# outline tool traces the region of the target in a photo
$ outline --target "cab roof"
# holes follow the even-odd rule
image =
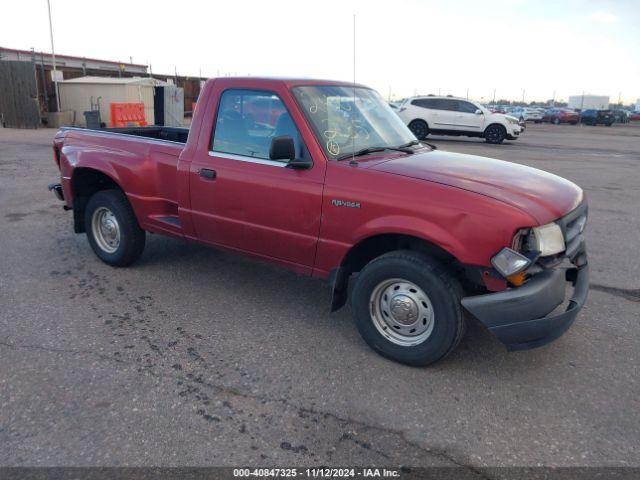
[[[231,86],[241,83],[251,83],[259,85],[270,86],[277,84],[283,85],[289,88],[297,86],[345,86],[361,88],[370,88],[365,85],[360,84],[349,81],[339,81],[335,80],[319,79],[297,77],[263,77],[241,76],[239,77],[220,77],[212,79],[217,83],[228,84]]]

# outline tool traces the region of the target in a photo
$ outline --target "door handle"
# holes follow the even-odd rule
[[[213,180],[216,179],[216,171],[211,169],[201,168],[198,172],[200,176],[201,177],[209,180]]]

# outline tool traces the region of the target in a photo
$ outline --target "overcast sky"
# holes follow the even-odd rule
[[[640,0],[617,1],[573,0],[558,1],[536,0],[430,1],[408,0],[365,1],[331,0],[266,1],[218,1],[52,0],[56,53],[124,61],[151,64],[154,72],[190,75],[243,75],[296,76],[351,80],[353,75],[352,24],[356,13],[356,81],[373,86],[385,96],[401,97],[418,93],[438,93],[465,96],[487,101],[493,97],[494,88],[498,98],[521,99],[524,88],[526,100],[547,100],[556,92],[556,100],[584,92],[608,95],[616,102],[620,92],[627,103],[640,97]],[[3,0],[0,16],[0,47],[50,51],[46,0]]]

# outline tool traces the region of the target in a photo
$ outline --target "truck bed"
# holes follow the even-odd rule
[[[189,130],[189,128],[157,126],[149,126],[145,127],[134,127],[112,128],[97,129],[81,128],[84,130],[99,132],[120,134],[137,136],[185,144],[187,141]],[[75,129],[79,127],[70,127]]]

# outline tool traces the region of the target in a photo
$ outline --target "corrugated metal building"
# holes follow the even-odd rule
[[[65,80],[89,75],[94,76],[123,77],[140,76],[147,76],[147,66],[139,64],[57,54],[56,59],[56,66],[59,73]],[[27,50],[12,49],[0,47],[0,60],[30,62],[35,65],[38,97],[42,117],[46,116],[46,113],[56,111],[55,89],[52,72],[52,57],[50,53]]]
[[[181,76],[177,75],[149,74],[147,65],[133,63],[57,54],[56,59],[57,70],[64,80],[87,76],[108,77],[116,78],[147,77],[169,82],[183,89],[183,111],[191,112],[193,103],[197,101],[204,78]],[[30,62],[34,64],[36,71],[36,87],[41,116],[45,118],[48,112],[56,112],[55,89],[52,74],[52,57],[50,53],[0,47],[0,61],[6,60],[11,61]]]

